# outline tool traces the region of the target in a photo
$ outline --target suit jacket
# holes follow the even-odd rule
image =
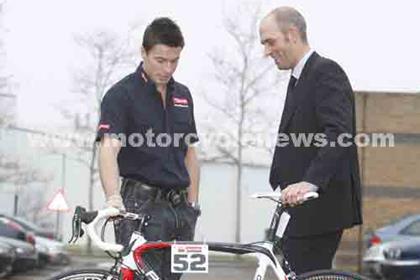
[[[320,197],[288,210],[292,217],[285,232],[285,236],[306,236],[320,234],[346,228],[362,223],[361,208],[361,196],[357,149],[353,142],[347,147],[342,147],[329,143],[336,142],[341,133],[356,134],[354,94],[346,74],[336,62],[320,56],[315,52],[307,60],[300,77],[284,109],[278,133],[284,133],[291,138],[301,133],[308,137],[321,132],[313,139],[309,146],[296,146],[291,142],[285,147],[276,146],[270,173],[270,183],[273,189],[279,187],[283,189],[290,184],[305,181],[312,183],[319,187]],[[328,145],[319,145],[326,142]]]

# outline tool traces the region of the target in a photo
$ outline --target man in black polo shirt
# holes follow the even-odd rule
[[[193,103],[191,95],[187,87],[175,81],[172,76],[176,69],[184,43],[182,34],[178,26],[169,18],[157,18],[145,30],[141,51],[143,61],[136,71],[115,84],[104,96],[101,106],[101,116],[97,134],[97,141],[100,141],[99,150],[99,163],[100,175],[108,206],[139,213],[145,213],[151,216],[144,233],[147,240],[192,240],[196,221],[199,214],[198,201],[198,184],[199,168],[195,149],[192,144],[198,141],[193,112]],[[161,252],[157,251],[147,255],[146,260],[160,275],[161,279],[176,279],[181,276],[170,274],[170,251]],[[137,229],[137,222],[121,221],[116,226],[116,236],[117,242],[127,246],[133,231]],[[122,180],[120,189],[120,176]]]

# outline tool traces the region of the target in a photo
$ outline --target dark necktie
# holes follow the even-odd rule
[[[290,78],[287,90],[287,97],[291,91],[295,88],[297,81],[297,80],[294,76],[290,76],[292,77]]]
[[[287,89],[287,93],[284,108],[284,110],[286,110],[291,106],[293,95],[293,89],[295,88],[297,80],[294,76],[291,76],[290,80],[289,81]]]
[[[293,94],[293,89],[295,88],[297,80],[294,76],[291,76],[291,77],[288,84],[286,97],[284,107],[279,130],[281,128],[282,124],[285,120],[284,119],[286,115],[288,110],[291,110]]]

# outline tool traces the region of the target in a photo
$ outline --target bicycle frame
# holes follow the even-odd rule
[[[148,242],[142,235],[141,230],[133,233],[130,242],[130,246],[123,251],[122,245],[103,242],[96,233],[95,225],[102,219],[120,215],[133,218],[140,215],[132,213],[121,214],[119,210],[112,208],[101,210],[93,217],[91,212],[84,212],[90,218],[78,218],[87,223],[87,232],[97,246],[101,248],[105,251],[122,252],[122,257],[120,265],[121,280],[134,280],[135,274],[139,272],[144,275],[149,279],[156,280],[160,279],[157,273],[147,265],[143,258],[144,253],[150,250],[170,248],[174,244],[204,245],[208,245],[209,251],[230,253],[240,255],[251,255],[257,259],[258,265],[254,275],[254,280],[263,280],[268,267],[272,268],[276,277],[280,280],[293,280],[297,279],[296,275],[291,269],[284,257],[281,265],[277,259],[273,251],[277,233],[281,220],[282,215],[286,212],[279,200],[273,199],[273,194],[267,195],[257,195],[253,197],[260,198],[268,198],[277,202],[276,206],[265,241],[246,244],[207,242],[168,242],[164,241],[152,242]],[[76,239],[83,234],[76,222]],[[318,197],[318,193],[312,193],[305,198],[307,200]],[[73,221],[74,225],[77,215],[82,217],[84,213],[79,213],[77,208]],[[141,217],[140,230],[145,222],[145,217]],[[288,219],[286,223],[282,222],[283,231],[287,225]],[[280,231],[280,239],[283,233]],[[72,240],[75,235],[73,232]]]
[[[133,280],[137,270],[151,279],[157,280],[160,279],[156,273],[152,270],[147,268],[141,256],[148,250],[170,248],[174,244],[202,245],[203,244],[208,245],[210,251],[223,252],[242,255],[247,254],[254,256],[258,261],[258,265],[254,275],[254,280],[263,280],[268,267],[271,267],[278,279],[282,280],[287,279],[294,279],[291,270],[287,277],[283,268],[273,253],[273,244],[267,241],[259,243],[251,244],[216,243],[188,242],[148,242],[140,237],[133,247],[135,248],[132,253],[122,258],[121,269],[122,279],[127,280]]]
[[[156,273],[147,266],[143,259],[143,254],[150,250],[170,248],[173,244],[204,245],[208,245],[209,251],[229,253],[240,255],[251,255],[257,259],[258,265],[254,275],[254,280],[263,280],[268,267],[271,267],[279,280],[289,279],[293,279],[294,274],[286,264],[284,267],[280,264],[273,252],[273,242],[268,240],[250,244],[221,243],[217,242],[210,242],[206,243],[200,242],[148,242],[140,232],[134,232],[130,241],[132,252],[122,258],[121,268],[122,280],[133,280],[137,270],[151,279],[156,280],[160,279]],[[276,217],[280,215],[275,215],[272,220],[277,219]],[[287,278],[286,275],[285,270],[288,271]]]

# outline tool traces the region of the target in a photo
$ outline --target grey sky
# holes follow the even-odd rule
[[[205,1],[143,1],[135,0],[111,1],[95,0],[85,1],[79,0],[65,1],[43,0],[32,1],[26,0],[7,0],[4,23],[8,30],[5,36],[7,56],[7,73],[12,74],[17,85],[19,121],[21,125],[34,126],[54,125],[63,122],[53,105],[66,100],[70,93],[71,71],[75,65],[83,66],[72,38],[74,33],[104,28],[110,29],[122,34],[128,31],[129,26],[137,23],[148,24],[154,17],[165,15],[173,17],[180,25],[186,38],[187,45],[183,53],[182,60],[176,73],[176,78],[190,87],[193,92],[207,88],[210,63],[206,55],[212,48],[223,45],[226,37],[221,29],[221,20],[224,13],[227,14],[242,1],[225,1],[221,0]],[[354,88],[361,90],[420,91],[420,76],[417,68],[420,62],[420,40],[418,34],[420,1],[365,1],[361,0],[345,1],[307,1],[263,1],[263,14],[279,5],[290,5],[300,9],[306,18],[308,25],[309,41],[318,52],[339,62],[347,72]],[[197,102],[196,111],[204,110],[204,103]],[[279,105],[285,94],[279,92]],[[136,39],[139,45],[141,34],[136,34]]]

